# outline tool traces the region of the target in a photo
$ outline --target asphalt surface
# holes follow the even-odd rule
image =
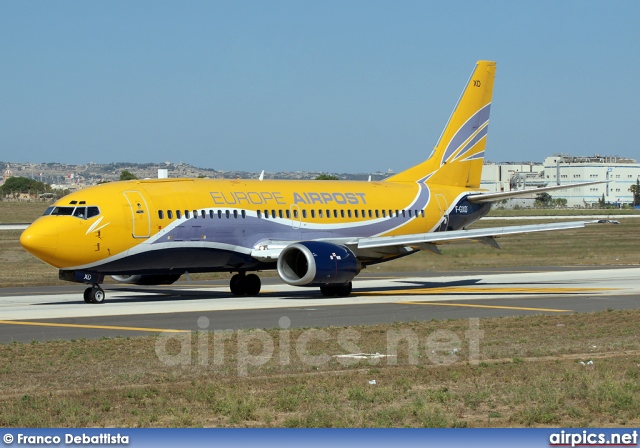
[[[314,288],[296,288],[281,283],[278,278],[264,279],[260,296],[236,298],[230,295],[227,282],[180,282],[167,287],[131,287],[105,284],[107,298],[104,304],[85,304],[82,297],[83,285],[70,284],[64,287],[48,287],[0,289],[0,343],[125,336],[156,334],[167,331],[230,330],[256,328],[288,328],[360,325],[440,319],[590,312],[608,309],[631,309],[640,307],[640,267],[598,268],[552,268],[538,267],[473,272],[415,273],[357,277],[352,295],[346,298],[325,298]]]

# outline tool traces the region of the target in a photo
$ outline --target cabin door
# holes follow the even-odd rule
[[[128,202],[132,216],[132,234],[133,238],[148,238],[150,235],[150,216],[147,202],[140,192],[136,191],[125,191],[124,195]]]
[[[290,208],[291,224],[293,229],[299,229],[301,225],[301,218],[300,209],[298,205],[291,205]]]

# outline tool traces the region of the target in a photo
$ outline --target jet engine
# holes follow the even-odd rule
[[[296,286],[319,286],[331,284],[344,284],[349,282],[359,273],[361,268],[360,263],[352,251],[347,247],[325,242],[309,241],[291,244],[282,251],[277,261],[277,268],[279,275],[286,283]]]

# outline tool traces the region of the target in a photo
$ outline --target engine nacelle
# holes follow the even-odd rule
[[[128,284],[145,285],[167,285],[175,283],[179,279],[181,275],[179,274],[151,274],[147,275],[112,275],[111,277],[115,280],[119,282]]]
[[[328,284],[342,284],[350,282],[360,271],[361,266],[353,252],[346,247],[330,243],[310,241],[290,244],[282,251],[277,261],[277,268],[279,276],[288,284],[296,286],[320,286]]]

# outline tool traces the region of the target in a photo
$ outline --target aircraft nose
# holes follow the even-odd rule
[[[23,231],[20,237],[20,243],[23,248],[38,258],[50,264],[57,251],[58,241],[56,230],[49,224],[38,221],[36,221]]]

